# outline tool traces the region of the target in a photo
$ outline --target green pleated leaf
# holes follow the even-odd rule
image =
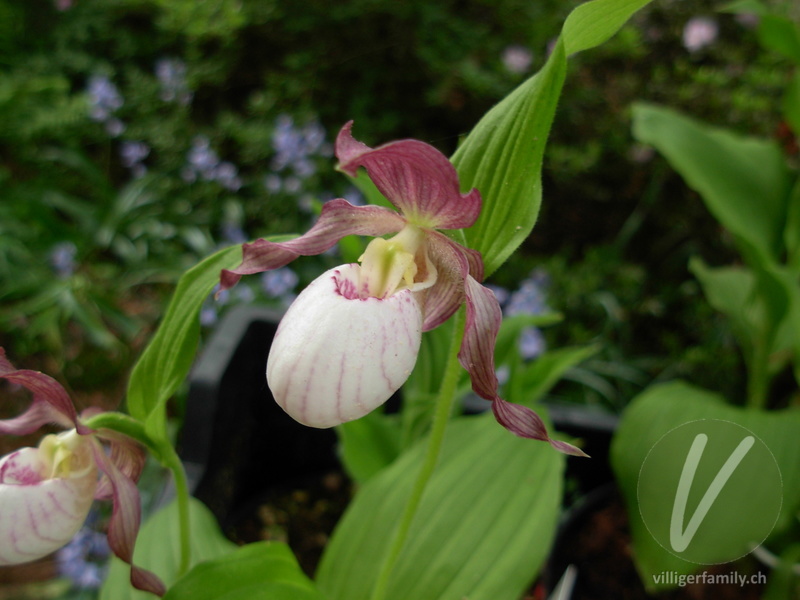
[[[494,272],[513,252],[529,234],[538,216],[542,197],[541,174],[544,149],[566,72],[566,59],[563,43],[559,41],[543,69],[524,83],[484,116],[452,157],[463,189],[478,188],[483,202],[481,214],[475,224],[465,231],[468,245],[482,253],[487,276]]]
[[[207,258],[188,271],[181,277],[164,317],[156,333],[134,367],[128,384],[127,401],[128,410],[132,416],[147,423],[147,433],[157,440],[165,439],[165,404],[185,379],[193,362],[198,342],[200,327],[198,314],[203,303],[219,280],[220,269],[233,268],[241,261],[241,246],[234,246],[220,251]]]
[[[749,309],[754,291],[755,277],[751,271],[742,267],[726,267],[712,268],[706,265],[702,259],[695,257],[690,260],[689,268],[701,284],[706,298],[712,307],[726,315],[730,320],[735,334],[745,354],[749,358],[752,351],[754,340],[764,325],[757,322],[753,313]]]
[[[566,53],[568,56],[600,45],[613,36],[627,21],[632,15],[647,4],[650,0],[608,0],[589,2],[578,7],[572,11],[565,22],[562,35],[564,39]]]
[[[358,484],[362,484],[396,459],[400,452],[400,426],[395,417],[386,415],[379,409],[361,418],[343,424],[337,427],[340,458],[349,476]]]
[[[796,275],[800,275],[800,177],[796,181],[789,199],[789,205],[784,239],[787,253],[787,259],[786,263],[789,269]],[[800,90],[798,90],[798,107],[800,107]],[[798,125],[798,129],[800,132],[800,115],[798,115],[799,120]],[[798,77],[798,88],[800,88],[800,74]]]
[[[800,73],[797,70],[787,85],[782,101],[781,106],[784,117],[792,130],[795,132],[800,131]]]
[[[758,31],[759,40],[764,47],[781,54],[800,66],[800,27],[789,18],[776,14],[767,13],[760,16]]]
[[[800,504],[800,445],[796,442],[800,428],[800,410],[765,411],[732,407],[720,396],[680,381],[652,387],[633,400],[623,415],[611,449],[611,463],[627,505],[633,543],[633,555],[643,583],[650,588],[656,587],[653,576],[668,571],[673,571],[677,574],[687,574],[698,570],[703,566],[682,560],[662,547],[650,533],[641,517],[637,497],[637,485],[642,466],[650,451],[665,434],[684,424],[703,419],[713,419],[735,423],[751,431],[766,444],[774,457],[782,477],[783,499],[780,514],[773,530],[773,536],[784,530],[795,520]],[[665,489],[659,500],[664,503],[666,514],[670,514],[676,496],[675,487]],[[763,509],[758,493],[753,493],[750,507],[743,509],[742,514],[759,514]],[[703,543],[713,543],[715,536],[705,534]],[[687,456],[675,457],[676,463],[682,465]],[[731,522],[731,527],[735,532],[736,522]],[[743,545],[751,540],[741,540]]]
[[[783,249],[783,237],[791,180],[781,149],[772,141],[748,138],[698,122],[670,109],[647,104],[634,105],[633,134],[639,141],[655,146],[689,185],[701,195],[708,209],[736,238],[746,259],[762,262],[779,262]]]
[[[436,400],[441,384],[441,377],[445,369],[449,350],[453,337],[454,322],[452,319],[435,329],[423,334],[420,350],[414,369],[402,389],[403,407],[400,413],[400,426],[401,430],[400,447],[401,451],[409,447],[426,434],[431,423],[436,404]]]
[[[180,560],[180,537],[178,525],[179,518],[177,505],[174,501],[156,513],[144,523],[137,537],[134,554],[134,564],[153,572],[159,576],[168,588],[177,580]],[[190,497],[191,559],[191,564],[195,565],[203,561],[214,559],[233,552],[238,546],[224,537],[213,514],[198,500]],[[149,593],[136,590],[130,585],[130,566],[114,556],[111,562],[109,573],[101,591],[100,600],[153,600],[154,596]]]
[[[530,233],[537,219],[542,197],[541,174],[544,150],[566,74],[567,55],[594,47],[611,37],[633,13],[650,0],[594,0],[578,7],[567,18],[562,33],[544,67],[510,94],[484,116],[452,157],[452,162],[456,166],[463,189],[479,188],[483,201],[481,215],[473,226],[465,231],[468,245],[482,253],[487,277],[505,261]]]
[[[600,349],[596,346],[586,346],[584,347],[567,347],[545,352],[525,367],[518,377],[520,389],[513,397],[520,398],[519,403],[530,404],[537,401],[549,391],[560,379],[567,370],[589,358]]]
[[[498,426],[490,413],[477,417],[459,417],[450,424],[440,462],[425,492],[406,544],[390,578],[386,600],[447,600],[452,599],[491,600],[520,598],[544,561],[555,532],[561,499],[564,456],[547,445],[517,438]],[[370,597],[379,569],[421,463],[425,443],[416,446],[362,487],[335,531],[316,574],[319,587],[329,600],[365,600]]]
[[[796,365],[800,364],[800,287],[790,270],[779,266],[774,266],[754,272],[742,267],[730,267],[710,268],[700,258],[693,258],[690,262],[690,269],[700,282],[706,297],[710,304],[729,318],[734,332],[742,348],[746,361],[751,362],[759,344],[764,345],[766,353],[775,355],[771,366],[773,373],[778,372],[794,353]]]
[[[285,543],[271,542],[259,542],[242,547],[232,553],[198,565],[176,583],[164,596],[164,600],[323,600],[312,581],[304,574],[290,548]]]

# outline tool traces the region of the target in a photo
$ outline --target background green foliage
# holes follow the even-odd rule
[[[21,361],[37,361],[78,388],[114,387],[146,341],[178,274],[243,230],[245,237],[304,230],[313,218],[314,202],[348,193],[347,182],[333,170],[334,159],[320,151],[311,157],[315,169],[296,192],[266,190],[265,180],[274,170],[274,138],[281,115],[291,116],[296,128],[319,121],[329,145],[343,122],[355,118],[357,134],[370,145],[410,135],[430,142],[449,154],[486,111],[545,62],[552,37],[575,2],[512,0],[473,0],[437,2],[311,1],[300,10],[291,1],[85,0],[70,2],[0,0],[0,177],[4,191],[0,214],[0,342]],[[733,389],[741,383],[727,376],[741,361],[726,324],[707,307],[687,267],[689,256],[701,255],[711,264],[731,262],[733,247],[697,198],[663,162],[632,141],[629,108],[639,98],[665,103],[716,124],[771,138],[779,131],[788,153],[794,151],[776,108],[790,75],[789,59],[759,50],[756,32],[729,15],[715,14],[713,2],[676,3],[664,1],[648,7],[607,44],[572,59],[544,161],[542,209],[534,233],[492,279],[511,290],[537,266],[550,273],[549,303],[566,318],[544,332],[550,347],[599,341],[601,352],[569,383],[556,387],[556,396],[605,404],[616,410],[651,379],[681,375],[705,386],[714,379]],[[220,159],[235,166],[242,186],[232,190],[213,180],[184,181],[187,155],[200,135]],[[114,114],[126,127],[117,137],[90,116],[89,81],[98,74],[109,78],[124,101]],[[164,100],[155,69],[163,58],[184,63],[188,101]],[[680,42],[684,25],[697,15],[712,16],[720,26],[717,40],[692,53]],[[142,178],[127,167],[120,154],[126,142],[144,142],[149,149]],[[67,277],[54,275],[53,250],[62,243],[74,245],[74,267]],[[503,64],[504,52],[517,46],[530,53],[530,67],[514,73]],[[298,264],[299,288],[320,270],[311,259]]]

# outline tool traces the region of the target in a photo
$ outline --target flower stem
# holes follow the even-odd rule
[[[115,412],[103,412],[86,420],[85,425],[94,429],[108,429],[122,433],[144,445],[161,463],[165,467],[172,472],[176,490],[176,500],[178,504],[180,545],[181,556],[178,574],[182,575],[189,570],[191,559],[189,501],[190,497],[186,475],[181,461],[172,445],[166,442],[158,443],[149,436],[143,423],[134,418],[124,414]]]
[[[762,339],[755,342],[748,374],[747,406],[751,408],[763,409],[766,407],[770,381],[768,366],[769,357],[767,347],[767,340]]]
[[[178,518],[180,541],[180,561],[178,571],[178,577],[186,573],[191,565],[191,536],[189,506],[189,500],[190,496],[185,471],[181,462],[171,445],[164,443],[163,453],[165,466],[172,472],[176,491],[176,500],[178,507]]]
[[[414,518],[420,505],[425,489],[434,471],[440,455],[449,418],[455,398],[460,368],[457,356],[464,333],[465,310],[463,306],[455,315],[454,331],[443,378],[436,402],[436,407],[425,456],[398,526],[393,536],[387,553],[378,575],[370,600],[381,600],[385,597],[390,576],[405,543]]]

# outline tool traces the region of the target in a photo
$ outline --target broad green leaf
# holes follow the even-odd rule
[[[794,132],[800,131],[800,72],[796,71],[787,85],[782,101],[782,110],[784,117]]]
[[[178,527],[178,506],[174,501],[156,513],[144,523],[137,537],[134,554],[134,564],[157,574],[168,588],[178,579],[178,568],[180,560],[180,539]],[[198,500],[190,497],[191,551],[191,560],[193,565],[225,555],[234,551],[238,547],[222,535],[214,515]],[[130,585],[130,566],[115,557],[111,561],[109,573],[101,591],[100,600],[153,600],[154,596],[149,593],[136,590]]]
[[[508,362],[515,356],[519,356],[515,350],[520,336],[523,330],[528,327],[541,327],[551,325],[560,322],[564,317],[558,313],[545,313],[536,315],[530,314],[520,314],[511,316],[503,319],[498,334],[495,346],[495,364],[500,365]]]
[[[800,385],[800,284],[796,274],[787,268],[776,267],[771,270],[771,274],[776,283],[782,286],[782,291],[786,296],[787,304],[785,317],[776,332],[773,347],[773,352],[782,352],[793,353],[795,381]]]
[[[544,67],[492,109],[482,118],[453,156],[452,161],[458,172],[463,189],[477,188],[481,193],[483,204],[481,213],[475,224],[465,232],[469,247],[480,251],[483,257],[486,276],[494,272],[528,236],[536,221],[541,203],[541,173],[544,149],[566,72],[566,56],[564,52],[563,41],[559,41]]]
[[[198,342],[200,325],[198,316],[201,306],[218,281],[221,268],[234,268],[241,260],[241,246],[234,246],[220,251],[209,257],[188,271],[181,277],[158,330],[133,369],[128,386],[127,400],[128,410],[133,417],[148,423],[148,433],[156,440],[166,437],[164,408],[168,400],[186,378],[193,361]]]
[[[164,600],[323,600],[312,581],[302,572],[290,548],[285,543],[271,542],[257,542],[240,548],[234,552],[198,565],[176,583],[164,596]]]
[[[632,15],[647,4],[651,0],[617,0],[613,1],[602,1],[588,2],[579,6],[571,12],[564,24],[563,33],[566,54],[570,56],[578,52],[598,46],[613,36],[627,21]]]
[[[754,292],[755,277],[751,270],[741,267],[728,267],[712,268],[707,266],[702,259],[695,257],[690,260],[689,269],[699,281],[703,289],[706,298],[713,308],[721,312],[729,318],[734,332],[748,360],[753,348],[755,339],[758,335],[759,324],[753,322],[753,316],[748,310],[748,304]]]
[[[748,366],[755,360],[755,352],[763,346],[768,354],[800,352],[798,316],[800,312],[800,289],[787,270],[778,266],[773,266],[754,272],[741,267],[709,268],[700,258],[692,258],[689,268],[698,279],[710,304],[729,318],[734,332],[741,346]],[[772,371],[777,373],[785,364],[785,358],[777,356],[778,362],[772,366]]]
[[[428,485],[408,539],[389,582],[386,600],[440,600],[453,599],[488,600],[519,598],[544,561],[555,532],[561,499],[564,456],[545,444],[517,438],[498,426],[491,414],[474,417],[460,417],[452,420],[439,464]],[[362,486],[330,540],[317,574],[318,585],[329,600],[365,600],[369,597],[385,553],[420,467],[425,445],[420,443]]]
[[[764,3],[757,0],[734,0],[736,1],[724,5],[718,9],[719,12],[723,12],[737,14],[736,13],[762,15],[769,14],[769,8]]]
[[[796,275],[800,275],[800,177],[795,182],[789,201],[789,207],[787,217],[786,228],[784,234],[784,239],[787,255],[786,263],[789,269]],[[800,91],[798,91],[798,106],[800,106]],[[800,87],[800,76],[798,76],[798,87]],[[800,122],[797,127],[800,131]]]
[[[778,534],[791,523],[800,507],[800,447],[797,443],[797,436],[800,429],[800,410],[765,411],[739,408],[727,405],[721,396],[682,382],[674,382],[652,387],[633,400],[624,413],[611,447],[611,463],[627,504],[632,537],[635,562],[643,583],[648,587],[654,586],[653,575],[666,571],[687,574],[697,570],[703,566],[682,560],[663,548],[649,532],[642,519],[638,508],[637,493],[638,478],[642,465],[651,449],[666,433],[683,424],[702,419],[716,419],[735,423],[753,432],[769,447],[781,472],[783,483],[783,504],[773,534]],[[671,507],[676,495],[665,490],[663,501]],[[754,493],[752,510],[755,514],[761,508]]]
[[[781,151],[775,142],[744,137],[696,121],[667,108],[640,103],[634,106],[633,134],[638,140],[656,147],[691,187],[700,193],[711,213],[737,238],[747,259],[762,262],[776,262],[780,259],[783,248],[783,233],[786,216],[790,177]]]
[[[790,19],[776,14],[763,14],[760,18],[758,29],[759,40],[763,47],[783,55],[791,60],[796,64],[800,65],[800,27]]]
[[[363,484],[369,479],[396,459],[400,452],[400,429],[397,418],[384,414],[381,410],[376,410],[362,418],[345,423],[337,427],[337,433],[340,446],[340,457],[347,473],[357,484]]]
[[[649,0],[595,0],[579,7],[567,18],[561,35],[543,68],[510,94],[484,116],[451,158],[457,169],[463,189],[479,188],[483,201],[482,212],[475,224],[465,232],[468,245],[482,253],[487,276],[494,272],[529,235],[537,219],[542,196],[541,173],[544,150],[566,73],[568,54],[591,48],[612,36],[636,10],[647,4]]]
[[[450,320],[433,330],[423,333],[420,351],[414,369],[402,389],[403,403],[400,415],[401,437],[401,450],[407,449],[426,434],[431,422],[436,400],[441,384],[441,378],[445,368],[449,350],[453,337],[454,319]]]
[[[520,403],[531,404],[541,399],[558,381],[567,370],[589,358],[600,349],[596,346],[587,346],[583,347],[568,347],[546,352],[541,355],[529,364],[519,376],[521,387],[518,397]]]

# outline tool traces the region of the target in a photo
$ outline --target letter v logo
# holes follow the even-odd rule
[[[716,475],[701,499],[684,530],[683,526],[688,498],[695,476],[697,469],[709,438],[706,434],[701,433],[696,435],[684,463],[674,501],[669,533],[670,544],[675,552],[683,552],[688,547],[706,516],[728,480],[755,443],[755,439],[752,435],[744,438],[729,457]]]

